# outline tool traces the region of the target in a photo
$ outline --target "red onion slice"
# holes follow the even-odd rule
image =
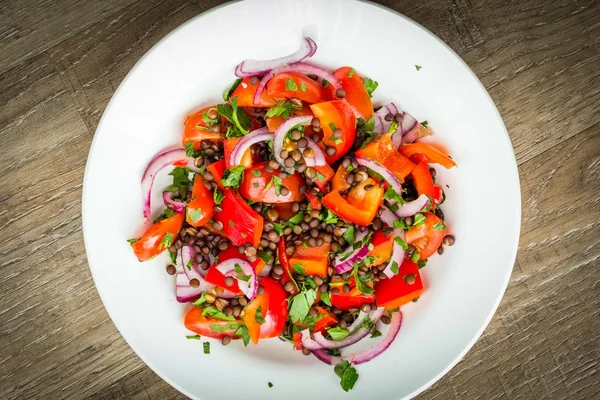
[[[323,349],[323,347],[310,337],[310,329],[306,329],[300,332],[301,336],[301,339],[303,347],[310,350],[318,350]]]
[[[272,270],[273,264],[266,264],[261,271],[258,275],[258,276],[263,277],[268,276]]]
[[[313,116],[296,116],[287,119],[278,127],[274,133],[273,140],[273,150],[274,156],[276,160],[280,165],[284,166],[284,160],[282,159],[280,154],[283,148],[284,143],[287,132],[295,126],[300,125],[305,125],[309,124],[312,120]]]
[[[369,350],[360,353],[347,356],[331,356],[324,350],[314,350],[313,353],[318,359],[330,365],[337,365],[343,361],[346,360],[356,365],[370,361],[385,351],[391,344],[397,335],[400,329],[402,320],[402,312],[395,312],[392,316],[388,331],[381,341]]]
[[[354,262],[360,262],[363,258],[367,256],[369,252],[368,244],[364,244],[363,246],[356,250],[347,257],[343,256],[337,256],[336,259],[335,268],[337,273],[341,274],[346,272],[352,270]]]
[[[186,202],[179,200],[174,200],[173,197],[176,194],[173,192],[163,192],[163,200],[166,206],[168,207],[177,213],[181,213],[185,212]]]
[[[403,136],[401,142],[402,144],[407,143],[411,143],[415,141],[416,139],[428,136],[432,134],[431,130],[417,123],[413,128],[413,129]]]
[[[383,272],[388,278],[392,277],[397,273],[397,269],[402,263],[404,259],[405,255],[405,251],[403,247],[398,243],[394,239],[391,258]],[[381,221],[390,227],[393,227],[393,223],[398,219],[397,215],[390,210],[384,206],[380,217]],[[405,234],[403,229],[399,229],[395,228],[393,232],[394,238],[400,237],[404,243],[405,241]],[[392,271],[395,262],[396,268],[396,272]]]
[[[388,182],[391,187],[398,195],[402,195],[402,187],[400,182],[395,175],[382,165],[377,162],[376,161],[361,157],[356,157],[357,162],[362,165],[372,170],[383,177],[384,180]]]
[[[176,297],[177,301],[181,303],[185,303],[194,301],[200,297],[203,291],[207,290],[201,285],[195,288],[189,285],[189,280],[184,272],[178,273],[176,275]]]
[[[371,330],[363,327],[360,327],[345,338],[338,340],[329,340],[325,338],[321,332],[317,332],[314,336],[314,341],[324,349],[338,349],[346,347],[356,343],[369,334]],[[378,323],[385,309],[384,307],[380,307],[368,315],[375,325]]]
[[[142,182],[142,189],[145,203],[143,213],[144,217],[149,220],[151,209],[151,197],[152,189],[156,175],[160,171],[164,168],[178,162],[186,161],[188,163],[188,167],[193,167],[193,158],[187,157],[185,149],[176,149],[163,152],[155,156],[148,165],[143,175]]]
[[[193,279],[197,279],[202,282],[204,277],[206,276],[206,272],[201,269],[198,264],[195,260],[196,254],[192,246],[190,245],[184,245],[181,249],[181,257],[183,269],[184,272],[187,276],[190,281]]]
[[[241,291],[251,300],[256,296],[257,289],[258,287],[257,276],[254,269],[251,264],[246,261],[239,258],[231,258],[220,263],[216,266],[217,270],[226,276],[232,276],[236,281]],[[241,269],[241,274],[235,270],[237,264]],[[248,278],[248,280],[240,279],[240,274]]]
[[[268,127],[264,127],[253,131],[241,138],[236,145],[231,153],[229,162],[231,166],[236,166],[240,164],[245,153],[253,144],[273,139],[273,134],[269,132]]]
[[[398,210],[394,213],[398,217],[405,217],[412,216],[422,211],[426,207],[430,200],[428,196],[422,193],[418,198],[410,202],[406,202],[398,208]]]
[[[324,166],[326,163],[325,155],[323,151],[316,142],[314,142],[311,138],[305,137],[308,142],[307,147],[312,149],[314,154],[313,158],[304,158],[306,165],[310,167],[320,166]]]
[[[392,103],[385,105],[375,113],[375,123],[373,131],[379,133],[383,134],[387,133],[392,123],[393,119],[390,121],[386,121],[384,117],[390,114],[395,115],[398,111],[397,107]]]
[[[289,64],[296,63],[313,56],[316,53],[317,47],[316,43],[309,37],[304,37],[300,47],[295,53],[284,57],[268,60],[245,60],[236,67],[235,75],[242,78],[258,75],[262,75],[273,69]]]
[[[399,110],[397,111],[402,114],[403,118],[401,123],[400,123],[398,128],[392,135],[392,141],[395,146],[399,147],[403,141],[403,138],[412,130],[419,125],[416,119],[409,114],[403,111]]]
[[[335,77],[327,71],[319,67],[305,63],[299,62],[293,64],[285,65],[272,70],[261,79],[254,96],[253,103],[258,105],[259,103],[263,92],[268,82],[277,74],[285,72],[291,72],[300,73],[308,75],[315,75],[320,78],[327,80],[334,90],[340,89],[342,87]]]

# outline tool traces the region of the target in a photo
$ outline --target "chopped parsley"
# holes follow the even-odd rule
[[[203,350],[204,354],[210,354],[210,342],[203,342]]]
[[[344,232],[343,237],[346,242],[350,244],[353,244],[355,240],[355,229],[353,225],[352,225]]]
[[[364,83],[365,88],[367,91],[370,97],[372,97],[373,93],[376,89],[378,86],[378,82],[375,81],[368,78],[365,78]]]
[[[286,90],[294,91],[298,91],[299,90],[297,85],[291,78],[287,78],[285,84]]]
[[[237,136],[241,136],[246,135],[249,131],[252,125],[250,119],[242,108],[238,108],[237,96],[231,97],[231,104],[221,104],[217,105],[217,110],[220,115],[224,117],[234,125],[237,134]]]
[[[294,263],[296,264],[292,264],[291,266],[296,273],[300,275],[304,275],[306,274],[306,270],[303,268],[301,263]]]
[[[265,118],[270,118],[275,117],[281,115],[285,119],[291,117],[293,111],[302,108],[296,106],[288,100],[284,102],[273,106],[266,112]]]
[[[428,259],[423,259],[425,260],[419,260],[417,264],[418,264],[418,269],[421,269],[425,267],[427,263]]]
[[[203,309],[202,316],[207,316],[213,318],[222,320],[227,321],[235,321],[235,317],[225,315],[221,310],[220,312],[216,306],[208,306]]]
[[[268,387],[271,388],[273,387],[273,383],[269,382],[268,383]]]
[[[397,275],[399,271],[399,266],[397,262],[395,261],[392,262],[391,271],[396,275]]]
[[[213,193],[213,198],[216,205],[220,205],[225,196],[224,195],[218,188],[216,188]]]
[[[340,365],[335,366],[334,371],[336,375],[340,377],[340,384],[343,390],[347,392],[353,388],[359,376],[355,368],[351,366],[351,365],[348,361],[344,360]]]
[[[230,97],[237,88],[241,83],[243,79],[241,78],[237,78],[232,84],[223,94],[223,99],[224,101],[228,101]]]
[[[422,70],[422,67],[418,65],[415,65],[416,70],[419,71],[421,68]]]
[[[411,257],[411,261],[415,263],[417,263],[419,260],[420,255],[419,254],[416,250],[412,255]]]
[[[250,340],[250,338],[248,330],[246,326],[245,325],[241,325],[236,332],[235,335],[237,335],[241,336],[244,344],[244,346],[247,346],[249,344]]]
[[[402,249],[406,251],[408,249],[408,245],[407,244],[400,236],[396,236],[394,239],[394,240],[398,245],[402,247]]]
[[[429,121],[425,120],[420,123],[420,124],[425,127],[428,127],[428,122]]]
[[[327,224],[334,224],[338,222],[338,216],[329,209],[325,207],[324,206],[324,211],[320,214],[318,218]]]
[[[440,231],[442,231],[446,229],[446,226],[443,224],[437,223],[433,225],[433,229]]]
[[[204,214],[203,215],[202,209],[196,209],[189,214],[189,215],[192,221],[194,222],[198,221],[202,218]]]
[[[348,336],[350,332],[346,329],[336,326],[334,327],[329,329],[327,329],[327,333],[330,335],[333,340],[340,340]]]
[[[404,204],[404,200],[401,195],[396,192],[390,185],[387,189],[384,194],[384,199],[389,199],[395,201],[400,204]]]
[[[238,188],[242,179],[244,168],[243,164],[224,171],[222,181],[223,186],[227,187]]]
[[[382,333],[378,330],[374,330],[370,337],[370,338],[374,338],[382,336]]]
[[[265,323],[265,321],[264,317],[261,312],[262,310],[262,306],[259,306],[255,313],[255,321],[260,325],[261,325]]]
[[[321,294],[321,301],[325,304],[331,307],[332,306],[330,294],[328,291]]]
[[[131,238],[133,239],[128,239],[127,242],[131,245],[132,245],[141,239],[139,238]]]
[[[350,78],[357,72],[353,69],[355,68],[350,68],[350,70],[348,74],[347,75],[348,78]]]
[[[426,220],[426,217],[421,213],[416,213],[413,218],[413,222],[412,226],[418,226],[424,224]]]
[[[304,289],[299,293],[292,297],[290,302],[289,315],[290,319],[293,323],[300,322],[304,321],[308,314],[310,308],[314,302],[316,298],[316,293],[315,289]]]
[[[265,263],[269,264],[271,262],[272,258],[272,254],[261,249],[258,249],[257,252],[257,256],[262,259]]]
[[[199,335],[187,335],[186,337],[187,339],[196,340],[201,340],[201,336]]]
[[[172,244],[174,239],[174,235],[172,233],[168,232],[167,232],[161,240],[158,247],[158,250],[166,249],[170,248]]]
[[[327,80],[323,79],[321,83],[321,85],[324,89],[325,88],[329,85],[329,82]]]
[[[307,88],[305,82],[301,82],[300,89],[301,92],[305,93],[307,92]]]
[[[165,188],[164,191],[175,192],[179,191],[180,194],[186,195],[190,184],[189,173],[193,171],[184,167],[176,167],[168,174],[173,176],[173,183]]]

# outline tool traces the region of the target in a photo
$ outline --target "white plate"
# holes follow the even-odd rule
[[[354,1],[284,0],[241,2],[216,8],[184,24],[155,45],[126,77],[108,105],[94,138],[85,174],[83,208],[83,225],[88,259],[98,291],[114,323],[135,352],[161,377],[189,397],[208,400],[229,399],[305,398],[394,399],[413,397],[437,380],[462,358],[489,322],[506,287],[515,258],[520,227],[520,192],[515,158],[505,127],[490,97],[470,69],[439,39],[412,21],[382,7]],[[245,348],[239,341],[225,347],[213,341],[210,355],[204,355],[200,341],[186,340],[182,317],[187,307],[175,302],[173,277],[165,274],[166,254],[142,265],[136,260],[126,240],[144,231],[140,179],[148,161],[160,150],[180,143],[184,118],[192,111],[219,102],[224,89],[234,80],[234,65],[246,58],[272,58],[294,52],[303,34],[311,35],[320,47],[311,62],[332,68],[347,65],[380,82],[373,101],[380,105],[392,99],[420,120],[428,120],[438,140],[446,145],[459,166],[449,172],[438,167],[439,181],[449,186],[443,209],[457,242],[441,256],[434,257],[423,271],[427,290],[418,302],[405,306],[403,327],[390,349],[375,360],[357,367],[360,377],[353,391],[344,394],[331,367],[291,350],[290,346],[276,339]],[[154,194],[155,216],[161,199]],[[156,187],[167,183],[165,175]]]

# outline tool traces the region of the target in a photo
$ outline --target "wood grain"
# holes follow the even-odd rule
[[[167,0],[82,2],[77,0],[9,2],[0,4],[0,155],[0,255],[0,398],[180,399],[184,397],[154,374],[126,345],[107,315],[93,286],[84,251],[80,215],[83,168],[93,133],[107,103],[125,74],[154,43],[179,24],[220,3],[216,1]],[[417,2],[385,0],[379,2],[416,20],[449,44],[474,70],[498,106],[510,134],[518,161],[522,188],[523,222],[518,258],[505,296],[489,327],[463,360],[419,399],[587,399],[600,398],[600,344],[600,104],[600,2],[589,0],[536,0],[514,1],[454,0]]]

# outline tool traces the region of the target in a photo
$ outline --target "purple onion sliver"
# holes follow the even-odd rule
[[[362,165],[372,170],[383,177],[383,178],[398,195],[402,195],[402,187],[400,182],[395,175],[382,165],[377,162],[376,161],[361,157],[356,157],[357,162]]]
[[[319,350],[324,348],[318,343],[310,337],[310,329],[306,329],[300,332],[301,336],[301,340],[303,347],[309,350]]]
[[[405,217],[412,216],[422,211],[426,207],[430,200],[427,195],[421,194],[418,198],[410,202],[406,202],[398,208],[398,210],[394,213],[398,217]]]
[[[269,132],[268,127],[264,127],[253,131],[248,134],[238,141],[232,152],[230,156],[230,165],[235,166],[241,164],[242,159],[247,149],[249,149],[253,144],[273,139],[273,134]]]
[[[273,152],[276,160],[279,164],[284,165],[284,161],[281,157],[280,154],[283,148],[283,146],[287,132],[293,127],[297,125],[305,125],[311,122],[313,117],[311,116],[297,116],[286,119],[275,131],[273,138]]]
[[[176,194],[172,192],[163,192],[163,200],[165,205],[177,213],[183,213],[185,210],[186,204],[184,201],[178,200],[174,200],[173,197]]]
[[[246,261],[239,258],[233,258],[221,262],[216,267],[219,272],[226,276],[232,276],[237,281],[239,289],[251,300],[255,298],[258,287],[256,272],[252,265]],[[243,275],[249,277],[248,281],[243,280],[238,278],[235,270],[236,266],[240,267]]]
[[[341,260],[342,256],[336,257],[336,261],[335,266],[336,272],[340,274],[350,271],[353,267],[354,262],[359,262],[365,257],[366,257],[369,252],[368,244],[365,244],[360,248],[354,251],[350,256],[346,257],[343,261]]]
[[[342,359],[347,360],[353,364],[358,365],[370,361],[387,350],[397,335],[400,329],[402,320],[402,313],[399,311],[392,314],[391,321],[389,325],[389,329],[387,333],[379,343],[370,349],[366,351],[350,356],[343,356]]]
[[[307,147],[312,149],[314,154],[313,158],[304,158],[306,165],[310,167],[319,166],[323,166],[326,164],[326,160],[325,155],[323,151],[313,139],[306,137],[304,138],[308,141]]]

